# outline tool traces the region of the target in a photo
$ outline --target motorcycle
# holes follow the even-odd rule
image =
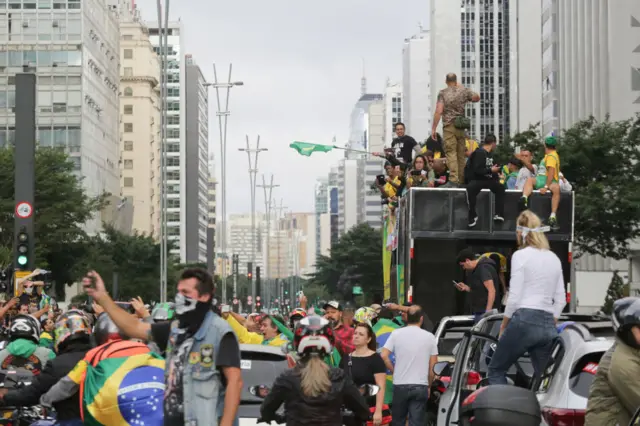
[[[56,420],[42,406],[35,406],[31,407],[0,407],[0,426],[53,426]],[[11,389],[20,389],[31,384],[33,377],[33,373],[24,369],[18,369],[16,370],[0,370],[0,388]]]
[[[358,426],[362,425],[350,410],[343,407],[341,411],[344,426]],[[249,386],[249,392],[254,396],[265,399],[271,389],[266,385]],[[374,397],[381,389],[376,385],[363,385],[359,387],[359,389],[362,395],[366,398]],[[276,413],[274,421],[278,424],[286,424],[286,417],[284,414]],[[390,415],[383,417],[382,425],[389,424],[391,420]],[[373,423],[370,418],[366,423],[367,426],[372,426]],[[260,419],[258,419],[258,423],[270,423]]]

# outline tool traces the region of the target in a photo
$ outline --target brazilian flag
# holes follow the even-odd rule
[[[125,357],[116,357],[103,359],[94,366],[85,360],[80,361],[68,376],[75,382],[80,385],[83,424],[91,426],[125,426],[132,425],[163,426],[164,371],[165,362],[160,356],[151,352]]]
[[[381,352],[389,337],[394,330],[400,328],[400,326],[391,320],[383,319],[379,319],[373,328],[376,338],[379,353]],[[391,404],[393,393],[393,377],[389,370],[387,371],[385,391],[385,404]],[[395,365],[395,356],[392,352],[390,356],[391,363]]]

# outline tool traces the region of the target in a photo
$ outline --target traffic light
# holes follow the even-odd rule
[[[260,312],[261,306],[262,305],[261,298],[260,296],[256,296],[256,312]]]
[[[259,298],[259,296],[261,293],[261,268],[260,266],[256,266],[256,294]]]
[[[16,248],[16,268],[24,270],[28,269],[29,264],[31,255],[29,245],[30,241],[30,237],[27,231],[26,227],[22,227],[17,235]]]
[[[252,262],[248,262],[247,265],[247,277],[249,281],[252,281],[253,277],[253,267]]]

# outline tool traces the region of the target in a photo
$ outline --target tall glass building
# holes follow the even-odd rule
[[[351,114],[350,123],[350,134],[348,146],[353,149],[364,150],[364,151],[368,150],[368,146],[369,112],[369,107],[372,103],[383,99],[383,95],[379,94],[363,94],[354,106]],[[348,158],[352,158],[352,154],[351,155],[347,150],[345,154]]]
[[[39,146],[64,148],[69,154],[78,173],[84,177],[83,183],[89,195],[97,195],[106,191],[116,196],[120,195],[119,160],[119,30],[117,12],[102,0],[0,0],[0,78],[0,147],[15,145],[15,73],[29,72],[37,74],[37,142]],[[89,233],[100,230],[100,218],[96,217],[85,225]]]

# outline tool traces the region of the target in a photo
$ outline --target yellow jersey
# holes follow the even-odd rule
[[[503,255],[499,253],[495,252],[489,252],[481,255],[479,258],[491,258],[491,256],[498,256],[500,261],[500,272],[502,273],[506,273],[507,271],[507,258]]]

